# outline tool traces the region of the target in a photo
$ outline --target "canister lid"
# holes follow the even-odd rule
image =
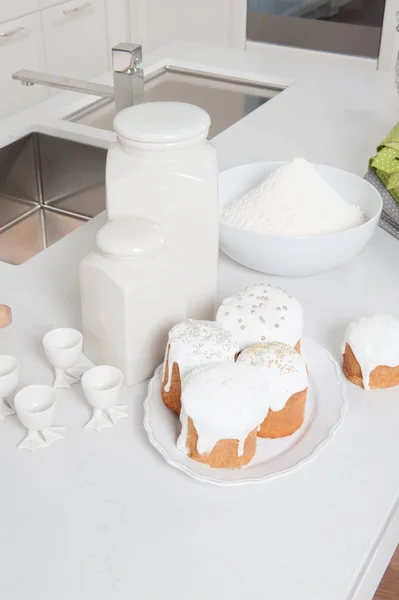
[[[198,106],[179,102],[151,102],[139,104],[125,109],[117,114],[114,120],[114,128],[117,135],[128,140],[145,143],[173,143],[188,140],[202,135],[207,136],[211,121],[207,112]]]
[[[139,217],[130,217],[107,222],[98,232],[96,238],[96,242],[99,249],[106,254],[117,257],[140,257],[159,253],[164,243],[163,228],[156,223],[150,220]]]

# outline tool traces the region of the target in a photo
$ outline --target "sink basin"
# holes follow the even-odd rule
[[[105,209],[105,172],[106,150],[88,145],[33,132],[0,150],[0,260],[16,265],[21,264],[72,231],[97,214]]]
[[[205,73],[198,71],[168,66],[159,70],[145,78],[144,95],[145,102],[160,101],[179,101],[198,105],[207,111],[211,117],[211,126],[209,138],[214,137],[278,94],[283,88],[242,80],[237,78]],[[107,130],[113,130],[112,124],[115,113],[115,108],[112,100],[99,100],[88,107],[69,116],[68,120]]]

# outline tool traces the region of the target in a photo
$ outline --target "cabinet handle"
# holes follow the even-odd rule
[[[26,28],[23,26],[19,25],[13,29],[6,31],[0,32],[0,38],[10,37],[20,32],[25,31]]]
[[[396,13],[396,17],[398,24],[396,27],[396,31],[399,32],[399,11]]]
[[[64,15],[71,16],[76,14],[92,6],[92,2],[86,2],[82,4],[71,9],[64,9],[63,12]]]

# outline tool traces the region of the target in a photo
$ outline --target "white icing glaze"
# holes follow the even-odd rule
[[[249,433],[260,425],[267,415],[269,407],[268,402],[269,395],[265,390],[265,381],[261,374],[256,372],[250,365],[228,362],[215,365],[209,365],[197,368],[190,372],[184,379],[182,389],[182,409],[180,417],[182,425],[182,431],[177,443],[179,449],[187,453],[187,421],[190,416],[193,422],[198,435],[197,450],[199,454],[210,453],[219,440],[230,439],[238,440],[238,457],[243,455],[245,441]]]
[[[249,364],[256,368],[262,375],[268,387],[270,395],[270,409],[275,412],[282,410],[291,396],[296,393],[302,391],[308,387],[308,378],[306,365],[301,355],[288,344],[277,342],[271,342],[254,345],[241,352],[237,360],[237,363]]]
[[[214,364],[226,361],[234,362],[235,356],[239,350],[238,343],[235,341],[231,332],[215,322],[189,319],[178,324],[171,329],[169,334],[169,338],[164,365],[164,373],[166,366],[166,359],[168,359],[168,379],[165,386],[165,392],[170,391],[173,364],[176,363],[179,367],[181,382],[189,370],[204,364]]]
[[[302,308],[298,300],[284,290],[263,284],[256,284],[255,286],[225,299],[218,310],[216,320],[222,325],[233,333],[239,344],[241,350],[259,342],[277,341],[289,344],[291,346],[295,346],[302,336],[303,330],[303,313]]]
[[[346,343],[350,346],[360,366],[362,373],[364,389],[369,390],[369,381],[371,372],[378,366],[383,366],[394,367],[399,365],[399,319],[390,315],[376,314],[371,316],[358,319],[350,324],[345,333],[342,348],[342,355],[345,351]]]

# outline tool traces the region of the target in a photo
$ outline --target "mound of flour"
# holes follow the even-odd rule
[[[347,203],[318,173],[314,166],[304,159],[297,158],[278,169],[256,187],[243,196],[230,203],[222,213],[222,222],[234,227],[260,233],[291,236],[312,236],[333,233],[349,229],[364,223],[365,219],[364,215],[359,207]]]

